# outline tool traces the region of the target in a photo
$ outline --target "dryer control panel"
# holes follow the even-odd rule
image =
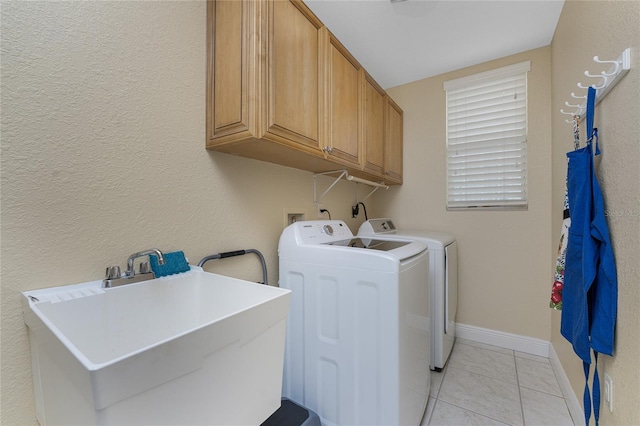
[[[372,219],[368,220],[362,224],[359,230],[358,234],[361,235],[392,234],[396,234],[396,228],[394,224],[391,219],[385,218],[380,218],[378,219]]]

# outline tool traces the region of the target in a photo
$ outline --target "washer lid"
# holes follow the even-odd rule
[[[394,239],[384,239],[384,237],[369,238],[365,237],[354,237],[345,240],[325,242],[318,245],[319,247],[333,251],[344,252],[338,256],[343,256],[349,258],[356,254],[359,256],[363,255],[368,256],[376,255],[376,257],[382,255],[391,255],[401,261],[411,258],[425,252],[428,248],[426,244],[416,241],[405,241]]]
[[[366,249],[384,251],[391,251],[411,244],[411,241],[396,241],[382,240],[367,238],[353,238],[348,240],[336,241],[327,243],[325,244]]]

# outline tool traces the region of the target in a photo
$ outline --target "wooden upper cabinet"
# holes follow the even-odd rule
[[[388,108],[385,92],[301,0],[208,0],[207,5],[207,67],[206,148],[315,172],[324,172],[344,168],[352,175],[375,181],[384,180],[394,184],[402,181],[402,111],[394,104]]]
[[[362,130],[361,121],[362,110],[361,105],[362,86],[361,81],[361,66],[328,29],[322,28],[325,59],[325,102],[324,115],[326,144],[323,148],[327,157],[341,164],[361,169]]]
[[[320,112],[324,103],[324,94],[321,64],[320,29],[323,23],[299,0],[218,0],[207,2],[208,23],[207,148],[232,151],[227,145],[251,139],[265,140],[309,150],[321,155],[320,145],[323,132]],[[245,149],[258,151],[270,148],[250,146]]]
[[[386,117],[385,153],[384,172],[386,180],[390,183],[402,184],[403,162],[403,111],[388,95],[385,99]]]
[[[363,72],[364,76],[363,81],[363,88],[364,92],[363,101],[363,134],[364,156],[364,170],[379,177],[384,177],[384,159],[385,137],[385,91],[365,72]]]

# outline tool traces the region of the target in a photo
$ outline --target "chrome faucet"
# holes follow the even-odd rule
[[[164,256],[162,252],[158,249],[152,248],[152,249],[141,251],[133,254],[128,258],[127,263],[127,269],[125,273],[126,276],[131,276],[135,275],[134,268],[134,261],[136,258],[153,254],[158,257],[158,264],[163,265],[164,263]]]
[[[136,258],[149,255],[156,255],[158,258],[158,262],[161,266],[165,263],[164,254],[159,250],[154,248],[135,253],[130,256],[127,261],[127,269],[124,274],[121,275],[119,266],[112,266],[107,268],[106,273],[106,277],[103,281],[103,287],[106,288],[116,287],[121,285],[133,283],[146,280],[155,279],[155,274],[149,269],[149,262],[140,263],[140,271],[137,275],[134,270],[134,262]]]

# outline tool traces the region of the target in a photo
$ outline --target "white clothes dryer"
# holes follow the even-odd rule
[[[429,280],[430,284],[431,340],[431,361],[430,368],[437,371],[441,371],[450,355],[455,339],[458,284],[457,275],[457,244],[455,238],[449,234],[419,230],[397,230],[391,219],[385,218],[367,220],[361,225],[358,234],[361,238],[371,236],[403,240],[412,240],[419,241],[427,245],[429,249],[430,263]]]
[[[291,308],[287,323],[283,388],[284,396],[316,412],[324,425],[419,425],[428,400],[430,383],[429,364],[429,330],[428,251],[425,243],[383,238],[355,238],[345,223],[337,220],[299,221],[285,228],[279,240],[280,287],[291,289]]]

